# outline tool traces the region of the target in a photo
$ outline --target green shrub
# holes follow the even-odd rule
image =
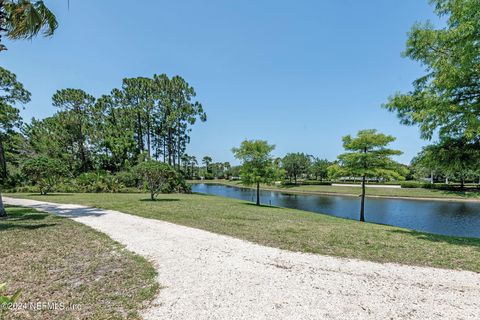
[[[84,192],[88,193],[91,192],[95,193],[106,192],[118,192],[125,187],[119,180],[117,177],[103,171],[99,171],[97,172],[92,172],[84,173],[80,175],[72,181],[72,191],[77,192]]]
[[[430,186],[431,184],[419,181],[403,181],[398,183],[403,187],[401,188],[426,188],[426,185]]]

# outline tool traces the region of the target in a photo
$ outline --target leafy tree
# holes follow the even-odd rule
[[[158,194],[163,192],[171,186],[173,180],[177,178],[177,175],[174,169],[169,165],[165,163],[160,162],[153,160],[148,160],[138,164],[135,169],[135,171],[137,174],[145,184],[147,189],[150,193],[151,198],[152,202]]]
[[[13,40],[22,39],[31,39],[41,32],[42,32],[44,36],[52,36],[58,25],[55,15],[46,7],[43,1],[17,0],[19,1],[9,0],[0,0],[0,41],[2,34],[5,34],[8,38]],[[0,51],[7,50],[6,46],[0,43]]]
[[[261,140],[246,140],[241,143],[240,147],[231,149],[232,151],[237,159],[238,159],[242,162],[242,166],[240,170],[240,175],[242,182],[247,185],[256,185],[256,205],[260,205],[260,184],[264,183],[268,184],[274,181],[280,174],[278,168],[274,163],[271,153],[275,147],[274,145],[269,145],[267,141]]]
[[[202,159],[202,163],[205,165],[207,173],[210,173],[211,171],[209,165],[210,167],[210,165],[213,161],[213,159],[209,156],[204,156]]]
[[[14,129],[21,124],[21,119],[18,109],[14,106],[19,103],[26,103],[30,101],[30,94],[16,78],[15,74],[1,67],[0,68],[0,138],[0,185],[4,183],[7,176],[7,160],[5,146],[5,142],[10,140],[15,133]],[[0,216],[5,216],[6,214],[1,197],[1,189],[0,191]]]
[[[310,174],[314,176],[316,180],[320,179],[322,181],[328,177],[328,168],[331,164],[327,159],[323,159],[315,158],[312,163],[310,167]]]
[[[361,209],[360,207],[360,221],[365,221],[364,215],[365,193],[365,188],[366,178],[371,177],[390,177],[399,179],[403,178],[398,174],[398,164],[390,158],[391,156],[403,154],[400,150],[389,149],[385,147],[396,139],[394,137],[382,134],[373,129],[363,130],[358,132],[357,137],[353,137],[349,135],[343,137],[343,146],[345,150],[350,151],[337,156],[340,161],[340,166],[343,171],[355,176],[361,176],[362,180]]]
[[[430,0],[435,7],[435,13],[446,20],[447,27],[436,29],[429,23],[422,24],[418,23],[414,25],[410,31],[406,49],[404,55],[423,64],[426,69],[426,74],[415,81],[411,92],[403,94],[399,93],[390,98],[385,107],[391,111],[396,111],[403,124],[412,125],[419,124],[423,138],[431,138],[437,128],[441,137],[463,137],[470,140],[474,139],[480,135],[480,83],[479,79],[480,61],[480,9],[480,4],[478,0]]]
[[[92,164],[87,146],[88,144],[88,132],[91,127],[91,116],[92,108],[95,102],[95,98],[80,89],[63,89],[56,92],[52,97],[53,105],[59,108],[64,112],[60,114],[73,143],[74,143],[73,148],[77,154],[80,164],[79,166],[80,172],[86,172],[92,168]]]
[[[22,167],[22,173],[35,184],[38,185],[41,194],[45,195],[50,192],[58,181],[63,177],[67,175],[67,169],[61,161],[44,156],[36,156],[25,161]]]
[[[427,177],[429,177],[431,185],[432,183],[433,185],[435,176],[437,175],[444,174],[441,170],[441,165],[438,160],[440,160],[434,154],[431,149],[432,148],[427,146],[412,159],[411,164],[414,171],[414,178],[421,180]]]
[[[297,182],[297,177],[308,172],[311,164],[311,157],[303,153],[288,153],[282,160],[282,166],[290,180],[294,179],[295,185]]]
[[[447,178],[453,178],[460,182],[460,186],[463,190],[465,184],[465,180],[472,179],[480,174],[479,170],[480,166],[480,142],[474,142],[472,143],[463,138],[454,139],[450,138],[444,138],[438,143],[425,147],[420,154],[416,157],[415,162],[418,166],[422,166],[443,175]]]
[[[95,165],[102,169],[114,172],[118,172],[127,168],[128,165],[137,161],[139,153],[136,149],[137,144],[132,123],[131,111],[122,107],[113,95],[102,95],[96,102],[92,110],[92,129],[89,133],[91,144],[93,159]]]

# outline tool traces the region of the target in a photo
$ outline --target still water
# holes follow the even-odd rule
[[[480,238],[480,202],[456,202],[373,198],[366,198],[365,216],[366,221],[402,227],[415,230],[453,236],[476,237]],[[343,218],[358,219],[360,202],[358,197],[322,195],[294,195],[271,191],[261,191],[261,203],[275,206],[299,209],[319,213],[323,213]],[[195,192],[210,194],[250,201],[254,200],[255,190],[251,189],[211,184],[193,184],[192,189]]]

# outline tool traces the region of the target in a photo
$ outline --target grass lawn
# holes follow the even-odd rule
[[[478,200],[480,201],[480,191],[453,191],[418,188],[368,188],[367,186],[366,191],[367,196],[395,197],[422,198],[435,198],[461,200],[461,199]],[[361,192],[361,187],[317,185],[279,186],[273,186],[263,185],[261,189],[291,193],[325,194],[342,194],[358,196]],[[245,187],[239,181],[217,180],[208,180],[204,181],[194,180],[188,182],[195,183],[215,183],[241,187]]]
[[[55,194],[44,196],[28,194],[10,194],[9,196],[61,203],[74,203],[116,210],[148,218],[158,219],[244,239],[261,244],[290,250],[382,262],[392,262],[406,264],[468,270],[480,272],[480,239],[441,236],[394,227],[365,223],[292,209],[262,206],[258,207],[248,202],[215,196],[194,194],[174,194],[160,195],[158,201],[148,201],[148,194]]]
[[[138,310],[153,298],[157,291],[156,272],[152,265],[143,258],[128,251],[122,246],[105,235],[72,220],[51,215],[25,208],[7,207],[8,217],[0,219],[0,283],[6,282],[9,294],[18,289],[23,289],[18,303],[35,303],[39,302],[62,303],[65,307],[76,305],[68,310],[9,310],[1,319],[139,319]]]

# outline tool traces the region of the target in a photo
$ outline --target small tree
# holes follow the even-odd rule
[[[303,153],[288,153],[282,160],[283,169],[286,171],[286,175],[290,178],[290,182],[293,177],[295,184],[297,183],[297,178],[301,175],[307,173],[310,167],[311,163],[311,157]]]
[[[343,137],[343,148],[349,152],[339,155],[340,165],[341,169],[351,175],[362,177],[362,186],[360,216],[360,221],[365,221],[364,215],[365,193],[365,185],[367,177],[379,177],[402,178],[398,171],[398,164],[389,157],[402,154],[402,151],[385,148],[387,145],[395,140],[394,136],[390,136],[379,133],[373,129],[368,130],[363,130],[359,131],[357,137],[353,138],[349,135]]]
[[[153,201],[157,195],[165,191],[169,191],[172,184],[172,180],[176,180],[177,176],[176,172],[169,164],[151,160],[146,161],[142,162],[135,167],[135,172],[145,184],[148,191],[149,191],[151,200]]]
[[[67,169],[65,165],[60,161],[56,159],[51,158],[44,156],[38,156],[25,161],[22,167],[22,173],[31,181],[38,186],[41,194],[44,195],[52,191],[53,188],[58,181],[67,174]]]
[[[275,178],[279,176],[279,172],[278,168],[274,163],[271,153],[275,147],[274,145],[269,145],[267,141],[261,140],[246,140],[241,143],[240,148],[233,148],[232,151],[237,159],[242,160],[242,166],[240,170],[240,175],[242,182],[246,185],[256,185],[256,205],[260,205],[260,183],[264,183],[268,184],[274,181]]]

